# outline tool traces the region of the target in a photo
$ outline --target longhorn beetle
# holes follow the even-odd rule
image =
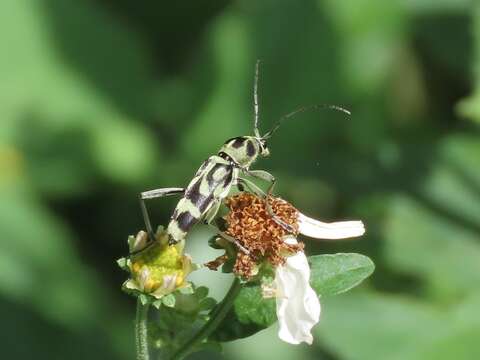
[[[254,135],[237,137],[227,140],[220,149],[217,155],[210,156],[200,167],[186,188],[162,188],[140,193],[140,202],[142,213],[151,243],[155,238],[146,207],[145,200],[177,194],[184,194],[176,206],[167,228],[167,232],[169,239],[169,244],[176,244],[184,239],[191,228],[202,219],[209,224],[217,213],[222,201],[228,194],[232,186],[236,186],[241,189],[246,186],[255,193],[260,194],[266,198],[267,209],[272,219],[289,232],[293,232],[293,229],[274,214],[268,201],[276,181],[274,176],[264,170],[250,170],[250,166],[254,163],[258,156],[267,157],[269,153],[266,142],[280,126],[281,122],[301,112],[312,109],[326,108],[340,111],[350,115],[349,111],[335,105],[317,105],[301,108],[281,117],[271,129],[262,136],[259,131],[258,124],[259,120],[258,111],[258,95],[259,61],[257,61],[255,69],[254,88]],[[245,175],[264,180],[270,183],[266,194],[253,183],[240,175]],[[239,245],[234,239],[229,239],[234,242]],[[240,247],[244,252],[249,251]]]

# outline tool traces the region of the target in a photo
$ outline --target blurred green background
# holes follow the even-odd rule
[[[137,200],[138,192],[158,187],[185,186],[201,162],[216,151],[227,138],[252,133],[252,87],[255,60],[262,59],[259,92],[262,130],[266,131],[282,115],[304,104],[333,103],[352,109],[352,118],[330,111],[305,113],[284,124],[270,141],[271,158],[257,162],[255,168],[269,170],[279,178],[277,192],[311,216],[326,220],[363,219],[368,233],[361,239],[334,242],[307,241],[308,253],[359,252],[369,255],[378,266],[370,281],[354,291],[322,302],[322,320],[315,330],[315,345],[290,346],[279,341],[274,327],[251,338],[226,345],[223,356],[205,352],[194,355],[191,359],[341,359],[479,359],[480,351],[480,4],[464,0],[326,0],[153,1],[103,0],[1,0],[0,5],[0,339],[4,359],[133,359],[134,300],[119,290],[126,275],[113,262],[127,252],[126,237],[143,227]],[[210,259],[217,254],[206,246],[206,231],[199,225],[188,243],[195,261]],[[211,285],[213,294],[220,298],[229,280],[227,275],[204,271],[193,274],[196,282]],[[149,203],[155,222],[165,224],[175,204],[175,198]]]

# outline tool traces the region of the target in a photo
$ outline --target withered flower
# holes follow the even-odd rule
[[[289,244],[283,241],[283,237],[287,235],[286,230],[276,223],[268,213],[265,204],[265,200],[249,193],[242,193],[226,199],[226,204],[230,210],[228,214],[225,218],[228,226],[225,233],[238,241],[241,246],[249,251],[247,253],[239,250],[233,272],[245,278],[249,278],[256,274],[261,261],[266,261],[275,267],[284,263],[287,256],[303,250],[303,243]],[[298,233],[298,226],[297,222],[298,212],[294,207],[282,199],[276,198],[271,198],[271,205],[273,212],[283,221],[292,227]]]
[[[225,234],[234,240],[247,251],[238,251],[233,271],[236,275],[248,280],[257,274],[259,267],[265,263],[269,263],[275,270],[275,277],[274,282],[263,287],[265,297],[275,297],[277,305],[277,317],[280,325],[279,334],[280,339],[292,344],[298,344],[304,342],[311,344],[313,340],[311,329],[320,320],[320,303],[318,297],[309,284],[310,276],[310,268],[303,250],[304,244],[297,241],[296,237],[299,233],[311,237],[321,239],[338,239],[361,236],[365,231],[362,221],[350,221],[327,223],[312,219],[302,214],[290,204],[282,199],[273,197],[269,199],[274,214],[294,230],[293,234],[288,232],[271,217],[266,208],[265,199],[250,193],[241,193],[227,199],[226,204],[230,210],[226,217],[227,227]]]

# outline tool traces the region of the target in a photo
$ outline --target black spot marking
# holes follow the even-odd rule
[[[243,137],[236,137],[238,138],[234,138],[232,143],[231,144],[232,147],[234,148],[238,148],[242,147],[245,141],[245,138]]]
[[[189,211],[185,211],[178,215],[176,219],[178,224],[178,226],[182,231],[187,232],[188,232],[193,225],[198,221],[198,218],[194,217]]]
[[[186,191],[185,198],[189,200],[195,205],[196,205],[203,200],[204,196],[200,193],[200,187],[202,182],[202,178],[199,178],[196,183],[192,186]]]
[[[233,177],[233,168],[231,168],[226,171],[228,171],[224,179],[223,185],[225,188],[231,184]]]
[[[256,151],[255,147],[252,141],[248,141],[247,143],[247,147],[246,151],[248,156],[251,157],[253,157]]]

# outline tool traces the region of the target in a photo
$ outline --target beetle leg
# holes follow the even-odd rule
[[[266,171],[262,170],[244,170],[246,174],[251,176],[265,181],[270,182],[270,184],[265,197],[266,199],[266,205],[267,211],[274,221],[279,225],[285,230],[290,233],[295,233],[293,227],[286,223],[284,221],[274,214],[270,203],[270,199],[276,180],[274,176]]]
[[[221,200],[216,198],[205,216],[204,221],[204,222],[206,225],[210,225],[210,224],[217,214],[221,205]]]
[[[139,198],[141,210],[144,221],[146,228],[148,234],[150,239],[150,242],[153,243],[155,239],[155,235],[152,228],[151,224],[150,219],[146,205],[145,200],[157,198],[184,193],[185,189],[183,188],[161,188],[153,190],[147,191],[140,193]]]
[[[264,197],[266,196],[266,193],[259,187],[251,181],[247,179],[243,178],[239,178],[237,179],[238,185],[236,186],[241,185],[242,185],[242,190],[239,191],[243,191],[243,185],[256,195]]]

